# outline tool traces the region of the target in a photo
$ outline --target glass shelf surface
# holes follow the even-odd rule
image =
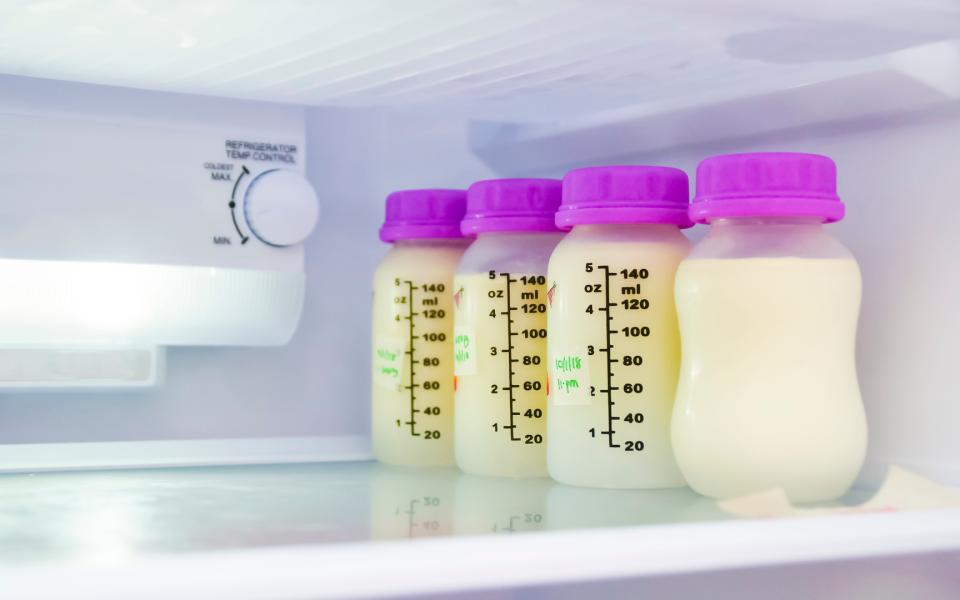
[[[527,532],[626,527],[713,521],[730,519],[715,503],[686,488],[659,490],[612,490],[571,487],[545,479],[514,480],[469,475],[452,468],[419,469],[387,466],[372,462],[24,474],[0,475],[0,562],[6,566],[71,562],[113,564],[136,557],[284,546],[327,544],[437,537],[521,534]],[[869,497],[871,491],[855,489],[841,501],[857,504]]]

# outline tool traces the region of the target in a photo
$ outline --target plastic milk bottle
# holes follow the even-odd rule
[[[378,460],[388,464],[419,466],[453,464],[453,276],[455,267],[468,243],[460,232],[460,222],[464,213],[466,193],[460,190],[428,190],[395,191],[386,200],[386,219],[380,231],[380,239],[394,245],[379,265],[374,276],[373,336],[372,432],[374,453]]]
[[[457,465],[470,474],[521,477],[546,477],[547,344],[547,263],[561,236],[554,219],[561,195],[561,181],[546,179],[507,179],[476,182],[468,190],[467,213],[462,225],[462,233],[476,236],[457,268],[454,284],[455,320],[454,340],[456,379],[455,410],[455,444]]]
[[[610,488],[652,488],[680,486],[685,483],[674,461],[670,438],[670,422],[680,362],[680,344],[673,293],[676,268],[691,246],[680,230],[691,225],[687,213],[689,201],[687,177],[683,171],[667,167],[619,166],[581,169],[568,172],[563,181],[563,202],[557,214],[557,225],[571,231],[557,247],[550,260],[548,275],[550,399],[548,410],[548,464],[550,476],[565,484]]]
[[[673,420],[673,442],[677,460],[691,487],[705,495],[724,498],[780,486],[793,501],[832,500],[846,491],[857,475],[865,457],[867,430],[854,361],[855,340],[861,294],[859,266],[848,250],[824,230],[823,224],[842,219],[845,210],[836,193],[836,165],[828,157],[808,154],[763,153],[719,156],[702,161],[697,170],[697,195],[690,209],[693,220],[711,225],[708,233],[680,266],[675,285],[683,347],[683,360]]]

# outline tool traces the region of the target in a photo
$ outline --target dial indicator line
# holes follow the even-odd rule
[[[249,241],[249,237],[244,234],[240,228],[236,216],[236,196],[241,180],[250,173],[249,169],[244,164],[240,175],[234,184],[231,194],[231,198],[228,205],[231,211],[231,217],[234,227],[241,239],[241,245],[245,244]]]

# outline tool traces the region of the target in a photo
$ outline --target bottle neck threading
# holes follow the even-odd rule
[[[820,228],[823,224],[823,219],[816,217],[793,217],[766,216],[762,217],[727,217],[711,219],[708,224],[712,227],[767,226],[813,227]]]
[[[617,230],[626,231],[649,230],[672,231],[679,231],[679,227],[675,225],[666,223],[646,223],[624,222],[619,222],[615,223],[593,223],[577,224],[573,226],[572,231],[612,231]]]
[[[413,238],[396,240],[392,245],[395,247],[462,247],[467,245],[472,241],[471,238],[459,237],[457,238]]]

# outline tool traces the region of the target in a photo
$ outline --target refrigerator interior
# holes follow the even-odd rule
[[[446,472],[401,472],[369,463],[369,277],[386,248],[375,237],[387,192],[414,187],[464,187],[477,179],[518,176],[558,177],[575,166],[630,163],[672,165],[692,173],[701,157],[724,152],[784,150],[824,153],[836,160],[847,217],[830,230],[858,256],[864,283],[856,360],[871,433],[867,464],[847,503],[869,498],[891,464],[906,467],[941,483],[960,487],[958,408],[951,376],[960,292],[954,241],[960,168],[960,8],[953,2],[727,3],[610,1],[364,2],[10,2],[0,8],[0,122],[9,125],[0,148],[0,222],[15,223],[13,207],[32,200],[10,193],[31,167],[59,182],[78,217],[103,194],[146,204],[130,181],[155,186],[168,162],[174,170],[190,151],[151,140],[287,136],[303,145],[300,166],[316,190],[321,208],[317,228],[304,244],[305,285],[301,318],[289,345],[263,347],[166,346],[164,382],[146,389],[97,391],[3,390],[0,394],[0,470],[17,473],[0,476],[0,579],[24,596],[53,597],[61,590],[102,597],[194,595],[287,598],[455,591],[646,577],[806,562],[814,574],[830,571],[821,561],[862,558],[876,577],[884,556],[944,552],[929,568],[941,576],[957,565],[959,509],[806,519],[734,520],[691,492],[603,492],[535,482],[498,482]],[[120,129],[144,133],[97,156],[77,150],[83,137]],[[63,470],[148,466],[158,470],[69,472]],[[439,574],[423,577],[421,558],[434,560]],[[363,565],[384,565],[382,577],[370,580]],[[70,233],[56,230],[57,244],[69,248]],[[650,587],[693,584],[646,579]],[[171,237],[191,231],[170,220]],[[35,161],[55,147],[50,164]]]

